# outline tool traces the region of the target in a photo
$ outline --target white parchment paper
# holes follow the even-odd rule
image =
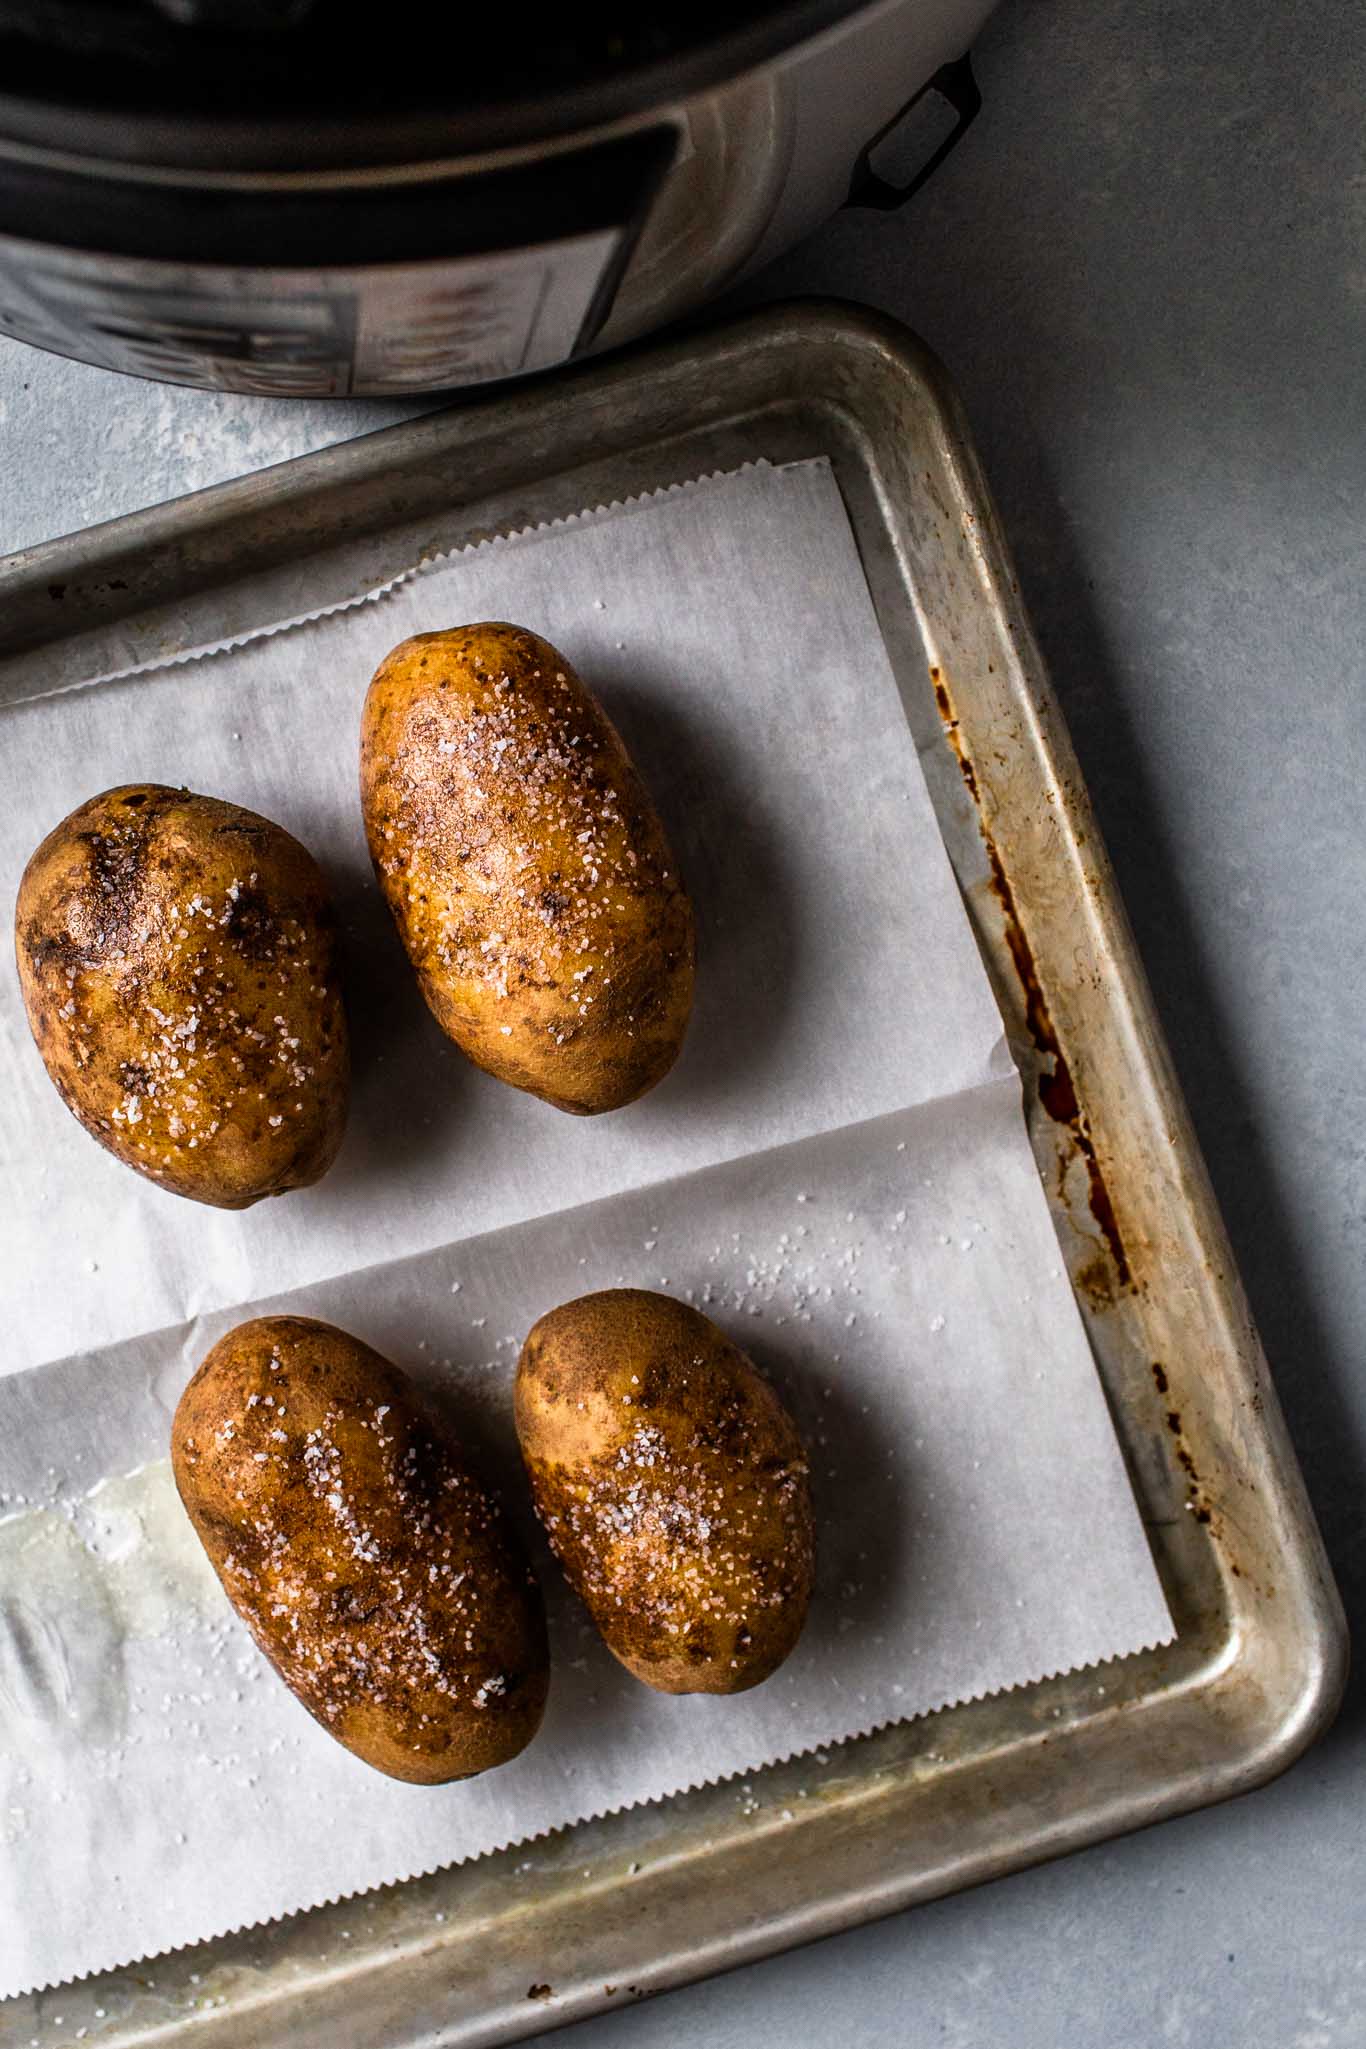
[[[441,1864],[979,1694],[1168,1640],[1170,1623],[1039,1187],[995,1007],[958,898],[834,481],[824,462],[707,480],[465,552],[368,603],[204,659],[14,708],[0,717],[7,803],[0,817],[0,872],[9,895],[36,840],[83,797],[119,780],[160,779],[231,797],[280,820],[314,849],[334,881],[347,942],[357,1088],[344,1152],[323,1185],[233,1216],[155,1191],[102,1153],[64,1111],[30,1044],[12,972],[0,984],[0,1171],[13,1203],[0,1239],[11,1342],[0,1372],[0,1935],[0,1995],[110,1965]],[[783,1386],[814,1448],[821,1565],[811,1624],[790,1664],[758,1691],[729,1701],[656,1698],[616,1668],[540,1556],[552,1613],[554,1676],[547,1726],[523,1759],[467,1786],[419,1790],[383,1781],[332,1743],[265,1669],[197,1550],[164,1467],[170,1410],[203,1350],[241,1315],[287,1304],[348,1326],[405,1365],[485,1444],[521,1511],[508,1411],[515,1351],[533,1318],[567,1296],[618,1283],[663,1287],[704,1305]],[[474,1072],[428,1019],[367,870],[356,799],[356,728],[368,675],[405,634],[484,617],[515,618],[556,641],[608,704],[656,791],[699,913],[697,1012],[678,1068],[646,1101],[605,1119],[571,1120]]]

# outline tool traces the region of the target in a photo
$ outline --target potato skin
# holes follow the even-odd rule
[[[803,1625],[813,1585],[814,1543],[807,1463],[795,1426],[776,1394],[747,1358],[705,1315],[664,1295],[618,1288],[578,1298],[541,1317],[528,1336],[519,1359],[515,1398],[517,1432],[539,1515],[558,1558],[613,1654],[640,1680],[663,1693],[739,1693],[768,1677],[793,1649]]]
[[[281,827],[232,803],[150,783],[113,788],[81,805],[45,838],[24,870],[16,908],[16,957],[30,1027],[51,1079],[80,1124],[114,1155],[165,1189],[206,1204],[233,1210],[317,1180],[333,1161],[343,1136],[349,1083],[348,1044],[327,886],[311,855]]]
[[[657,814],[612,724],[563,656],[536,634],[504,623],[486,623],[412,637],[390,652],[372,679],[362,719],[361,801],[372,862],[427,1001],[443,1030],[484,1070],[569,1112],[593,1114],[621,1107],[660,1081],[678,1055],[693,998],[694,932],[691,909]]]
[[[211,1349],[180,1398],[172,1426],[172,1462],[177,1491],[233,1606],[283,1680],[329,1733],[373,1768],[409,1783],[437,1784],[477,1774],[516,1756],[540,1726],[548,1687],[548,1650],[540,1589],[494,1499],[453,1445],[433,1427],[406,1375],[359,1340],[321,1321],[279,1315],[241,1324]]]

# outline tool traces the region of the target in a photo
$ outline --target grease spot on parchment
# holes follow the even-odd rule
[[[0,1523],[0,1744],[36,1763],[55,1753],[118,1742],[128,1719],[123,1647],[132,1638],[161,1635],[215,1613],[223,1598],[176,1495],[169,1465],[163,1461],[105,1481],[75,1501],[16,1515]]]

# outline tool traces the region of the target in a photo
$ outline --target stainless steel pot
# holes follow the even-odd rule
[[[948,109],[928,157],[936,162],[976,110],[964,53],[993,0],[893,0],[718,9],[636,9],[654,28],[627,33],[608,8],[584,8],[589,28],[571,47],[541,41],[536,11],[505,28],[463,29],[455,52],[432,44],[432,13],[394,0],[384,16],[312,0],[147,0],[0,0],[0,330],[61,354],[163,381],[274,395],[402,394],[470,385],[548,366],[661,326],[779,251],[846,202],[895,205],[921,176],[891,186],[873,170],[873,146],[931,91]]]

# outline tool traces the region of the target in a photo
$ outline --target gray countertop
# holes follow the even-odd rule
[[[869,301],[904,317],[941,353],[963,392],[1123,888],[1353,1621],[1366,1591],[1363,1443],[1366,1438],[1366,947],[1366,687],[1366,158],[1366,12],[1348,0],[1007,0],[977,52],[986,107],[974,133],[901,216],[845,215],[746,291],[749,300],[818,290]],[[1199,2044],[1201,2049],[1330,2049],[1366,2041],[1366,1862],[1360,1848],[1366,1780],[1360,1688],[1353,1688],[1336,1730],[1282,1782],[1251,1797],[569,2031],[576,2049],[648,2049],[667,2043],[1048,2045]],[[19,546],[386,423],[400,407],[271,403],[140,385],[0,342],[0,549]]]

